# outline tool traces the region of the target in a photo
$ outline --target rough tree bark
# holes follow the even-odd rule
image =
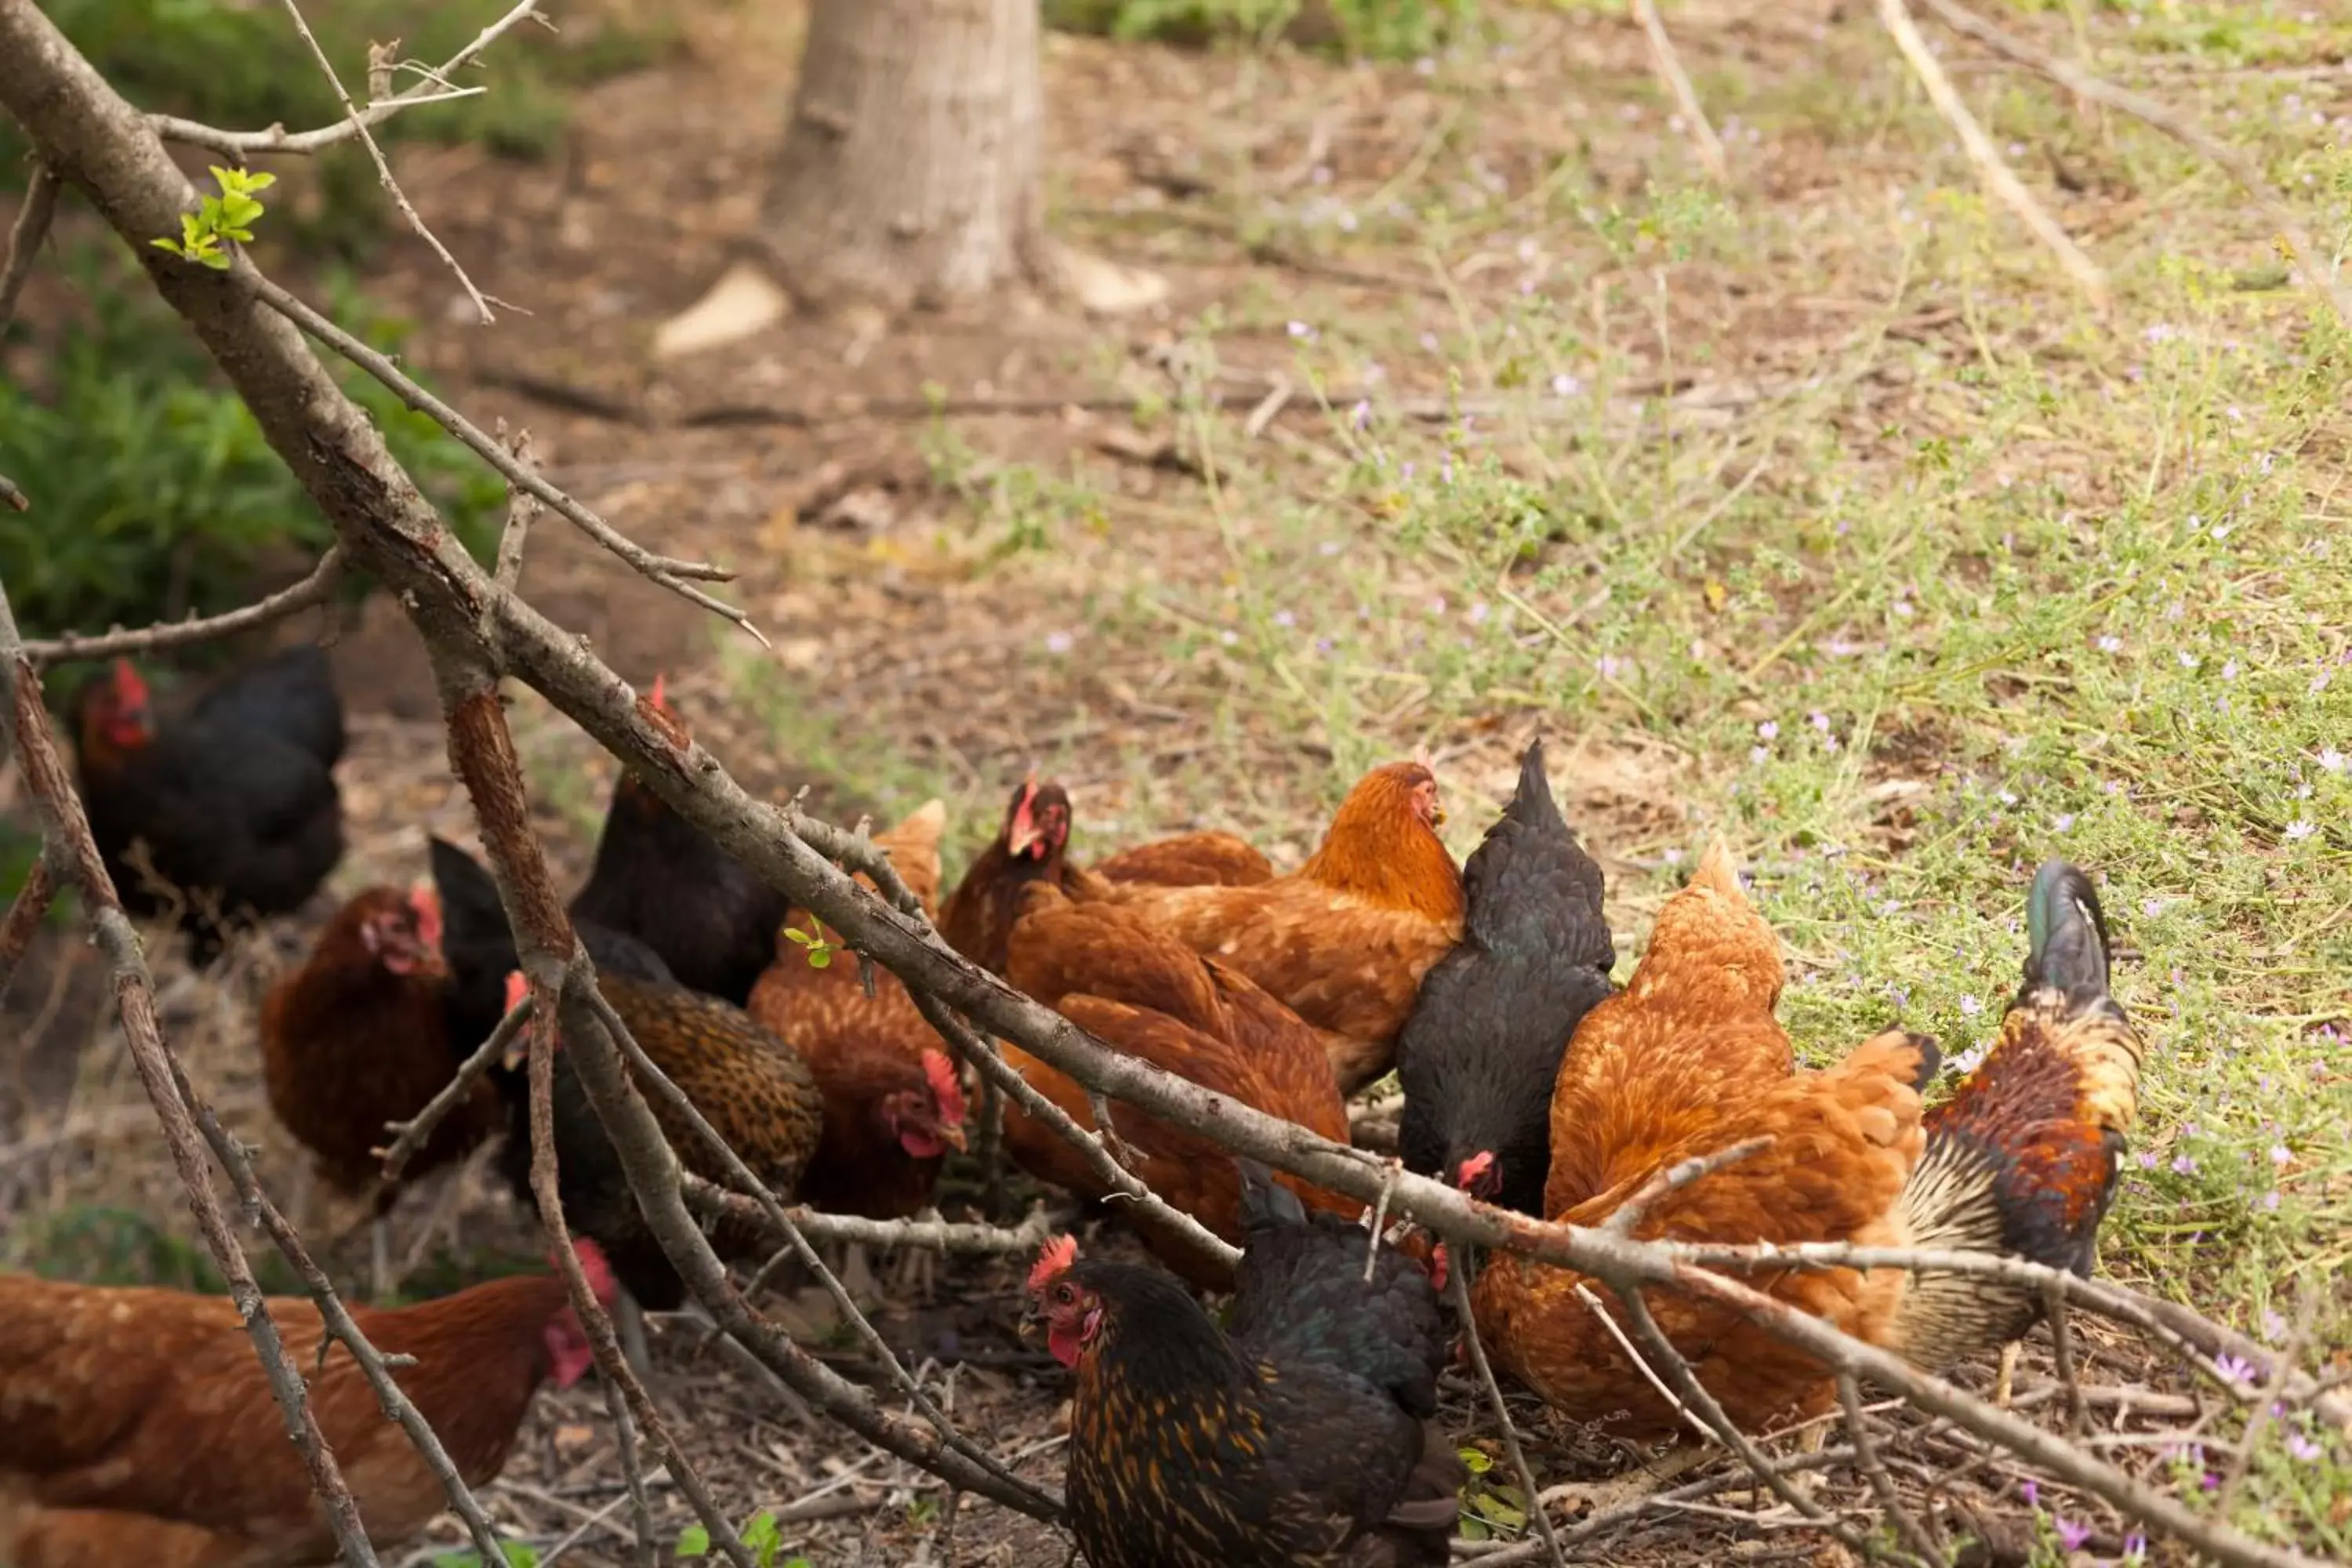
[[[1069,251],[1048,238],[1043,219],[1044,113],[1039,0],[815,0],[788,131],[770,184],[753,254],[736,263],[701,301],[663,327],[656,346],[669,355],[731,341],[779,320],[794,298],[823,309],[855,301],[895,313],[986,296],[1013,285],[1067,294],[1087,309],[1107,313],[1141,307],[1165,296],[1159,278]]]

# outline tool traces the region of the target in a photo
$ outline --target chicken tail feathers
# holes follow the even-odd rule
[[[2136,1110],[2145,1046],[2110,992],[2110,939],[2091,879],[2075,867],[2053,860],[2037,873],[2028,904],[2029,946],[2022,985],[1987,1058],[1927,1119],[1927,1152],[1905,1187],[1900,1207],[1913,1246],[1997,1251],[2088,1277]],[[1923,1365],[1937,1366],[2019,1336],[2040,1310],[2040,1291],[2033,1287],[1987,1279],[1930,1273],[1915,1278],[1897,1322],[1903,1353]]]

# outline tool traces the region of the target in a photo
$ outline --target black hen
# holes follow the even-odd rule
[[[1454,1183],[1479,1197],[1539,1217],[1549,1163],[1549,1108],[1554,1084],[1570,1037],[1586,1013],[1610,994],[1614,949],[1602,912],[1603,879],[1599,867],[1578,845],[1550,795],[1538,739],[1526,752],[1515,795],[1465,867],[1466,913],[1463,939],[1427,975],[1398,1042],[1398,1064],[1406,1103],[1399,1129],[1400,1152],[1408,1170]]]
[[[341,710],[323,658],[312,648],[308,659],[287,654],[236,672],[193,705],[157,722],[146,682],[126,659],[83,684],[73,700],[74,740],[81,788],[94,840],[126,906],[141,913],[155,912],[169,902],[135,864],[142,847],[148,870],[179,895],[181,923],[190,935],[192,959],[206,963],[220,952],[226,927],[245,918],[291,912],[309,900],[340,859],[343,847],[340,794],[331,768],[341,749]]]
[[[1433,1417],[1445,1337],[1433,1286],[1417,1264],[1390,1249],[1364,1282],[1368,1233],[1328,1215],[1310,1215],[1259,1166],[1244,1163],[1244,1247],[1229,1337],[1171,1276],[1136,1266],[1077,1260],[1071,1237],[1048,1242],[1029,1279],[1055,1355],[1077,1370],[1066,1493],[1073,1531],[1093,1568],[1191,1568],[1197,1564],[1392,1568],[1446,1563],[1465,1468]]]
[[[750,867],[676,813],[635,774],[625,771],[616,784],[589,879],[571,902],[572,916],[637,939],[660,955],[680,984],[745,1007],[755,982],[774,957],[778,930],[791,909],[790,899],[768,886]],[[656,713],[677,725],[658,679],[646,700]]]

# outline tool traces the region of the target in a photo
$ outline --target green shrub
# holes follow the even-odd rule
[[[1062,31],[1198,47],[1222,39],[1284,39],[1295,45],[1360,58],[1385,59],[1412,58],[1427,53],[1459,32],[1475,11],[1475,0],[1044,0],[1046,25]]]
[[[88,309],[57,332],[40,386],[0,380],[0,470],[16,481],[35,503],[27,514],[0,510],[0,575],[28,636],[229,610],[248,598],[257,567],[289,554],[315,555],[331,541],[331,530],[178,320],[119,252],[84,251],[67,257]],[[470,452],[361,372],[331,361],[341,384],[371,413],[390,446],[469,550],[483,557],[493,548],[504,487]],[[373,310],[347,283],[331,279],[325,292],[333,315],[379,350],[396,351],[409,325]]]

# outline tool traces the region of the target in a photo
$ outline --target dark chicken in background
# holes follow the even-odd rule
[[[752,986],[773,956],[775,934],[790,906],[784,895],[768,887],[751,868],[677,813],[633,772],[624,770],[616,784],[590,876],[570,903],[572,917],[639,940],[661,957],[679,984],[741,1006],[747,1005]],[[639,704],[686,743],[687,731],[665,697],[662,678]]]
[[[0,1275],[0,1560],[20,1568],[284,1568],[341,1562],[341,1555],[232,1300],[165,1289],[100,1287]],[[385,1355],[415,1358],[393,1375],[441,1439],[461,1478],[479,1489],[500,1473],[540,1384],[550,1377],[568,1387],[589,1368],[592,1353],[559,1274],[499,1278],[437,1300],[395,1309],[350,1308],[359,1329]],[[385,1550],[412,1536],[448,1506],[445,1491],[340,1343],[327,1340],[317,1307],[307,1298],[272,1298],[268,1304],[374,1544]],[[577,1246],[592,1290],[610,1303],[611,1276],[593,1241]]]
[[[371,888],[344,905],[323,930],[304,966],[275,985],[263,1003],[259,1029],[264,1077],[271,1107],[289,1131],[315,1156],[320,1175],[346,1196],[374,1191],[372,1244],[375,1290],[392,1289],[385,1219],[398,1189],[382,1182],[375,1151],[392,1141],[386,1124],[412,1118],[449,1082],[461,1059],[452,1047],[444,996],[448,973],[442,956],[440,903],[430,885],[410,889]],[[481,1079],[471,1097],[450,1110],[403,1173],[407,1182],[457,1160],[506,1123],[497,1089]]]
[[[1032,776],[1016,788],[998,836],[972,861],[943,908],[938,924],[942,938],[967,960],[1002,976],[1004,972],[1011,932],[1022,914],[1026,888],[1035,882],[1062,885],[1071,820],[1070,802],[1059,784],[1040,784]]]
[[[781,1199],[791,1202],[823,1131],[823,1099],[807,1066],[791,1047],[734,1006],[685,987],[598,971],[599,990],[646,1055],[680,1090],[757,1177]],[[674,1310],[685,1302],[685,1286],[643,1216],[616,1154],[558,1038],[551,1088],[559,1187],[568,1226],[602,1243],[631,1301],[649,1310]],[[527,1055],[531,1033],[547,1024],[538,1019],[518,1032],[502,1065],[501,1089],[509,1097],[511,1128],[500,1171],[524,1203],[532,1204]],[[734,1184],[706,1142],[667,1101],[640,1083],[637,1088],[684,1168],[716,1183]],[[723,1259],[743,1257],[768,1246],[764,1230],[721,1224],[710,1239]],[[507,979],[509,1005],[520,1000],[526,986],[519,972]],[[640,1328],[631,1321],[632,1360],[645,1365]]]
[[[1201,955],[1136,911],[1114,903],[1076,903],[1042,883],[1027,889],[1027,910],[1011,936],[1007,980],[1117,1050],[1341,1143],[1349,1140],[1348,1114],[1318,1033],[1237,970]],[[1234,1163],[1210,1141],[1113,1100],[1113,1129],[1134,1153],[1136,1174],[1161,1198],[1229,1242],[1240,1240],[1242,1196]],[[1010,1104],[1003,1121],[1006,1150],[1030,1173],[1090,1198],[1108,1195],[1100,1177],[1064,1138]],[[1124,1214],[1160,1259],[1197,1285],[1222,1289],[1230,1285],[1230,1268],[1139,1214]],[[1084,1129],[1096,1126],[1087,1092],[1065,1075],[1008,1042],[1004,1060]],[[1360,1202],[1306,1185],[1286,1173],[1281,1179],[1318,1206],[1351,1218],[1362,1212]]]
[[[1926,1114],[1927,1151],[1901,1194],[1901,1219],[1914,1247],[2007,1253],[2088,1278],[2095,1261],[2097,1232],[2113,1197],[2128,1132],[2136,1118],[2145,1045],[2110,990],[2110,942],[2100,901],[2087,875],[2070,864],[2053,860],[2039,868],[2028,900],[2028,951],[2021,980],[1992,1048],[1951,1097]],[[1928,1272],[1913,1276],[1892,1331],[1891,1347],[1933,1371],[1998,1344],[2002,1347],[2000,1388],[2005,1398],[2017,1341],[2042,1312],[2039,1289],[1981,1277]]]
[[[208,963],[221,952],[226,930],[247,919],[292,912],[310,898],[342,856],[341,801],[331,770],[342,749],[341,709],[322,652],[299,647],[234,672],[184,710],[158,717],[146,682],[126,658],[88,679],[76,693],[70,709],[78,769],[93,838],[127,908],[146,915],[173,906],[133,864],[139,846],[155,877],[180,894],[177,910],[194,963]]]
[[[1398,1042],[1398,1068],[1405,1102],[1399,1128],[1399,1152],[1408,1171],[1450,1182],[1474,1195],[1539,1217],[1550,1161],[1549,1101],[1559,1066],[1577,1025],[1610,991],[1615,949],[1602,911],[1603,880],[1600,868],[1579,846],[1552,798],[1539,739],[1524,754],[1517,791],[1464,869],[1466,911],[1462,942],[1427,973]]]
[[[1383,1248],[1366,1280],[1367,1232],[1330,1215],[1309,1215],[1259,1166],[1244,1162],[1241,1175],[1244,1247],[1228,1333],[1173,1279],[1148,1268],[1078,1259],[1072,1237],[1046,1243],[1027,1283],[1055,1356],[1076,1371],[1066,1494],[1073,1532],[1091,1568],[1285,1568],[1297,1564],[1383,1568],[1446,1564],[1465,1469],[1436,1420],[1436,1382],[1447,1341],[1433,1285],[1416,1262]]]

